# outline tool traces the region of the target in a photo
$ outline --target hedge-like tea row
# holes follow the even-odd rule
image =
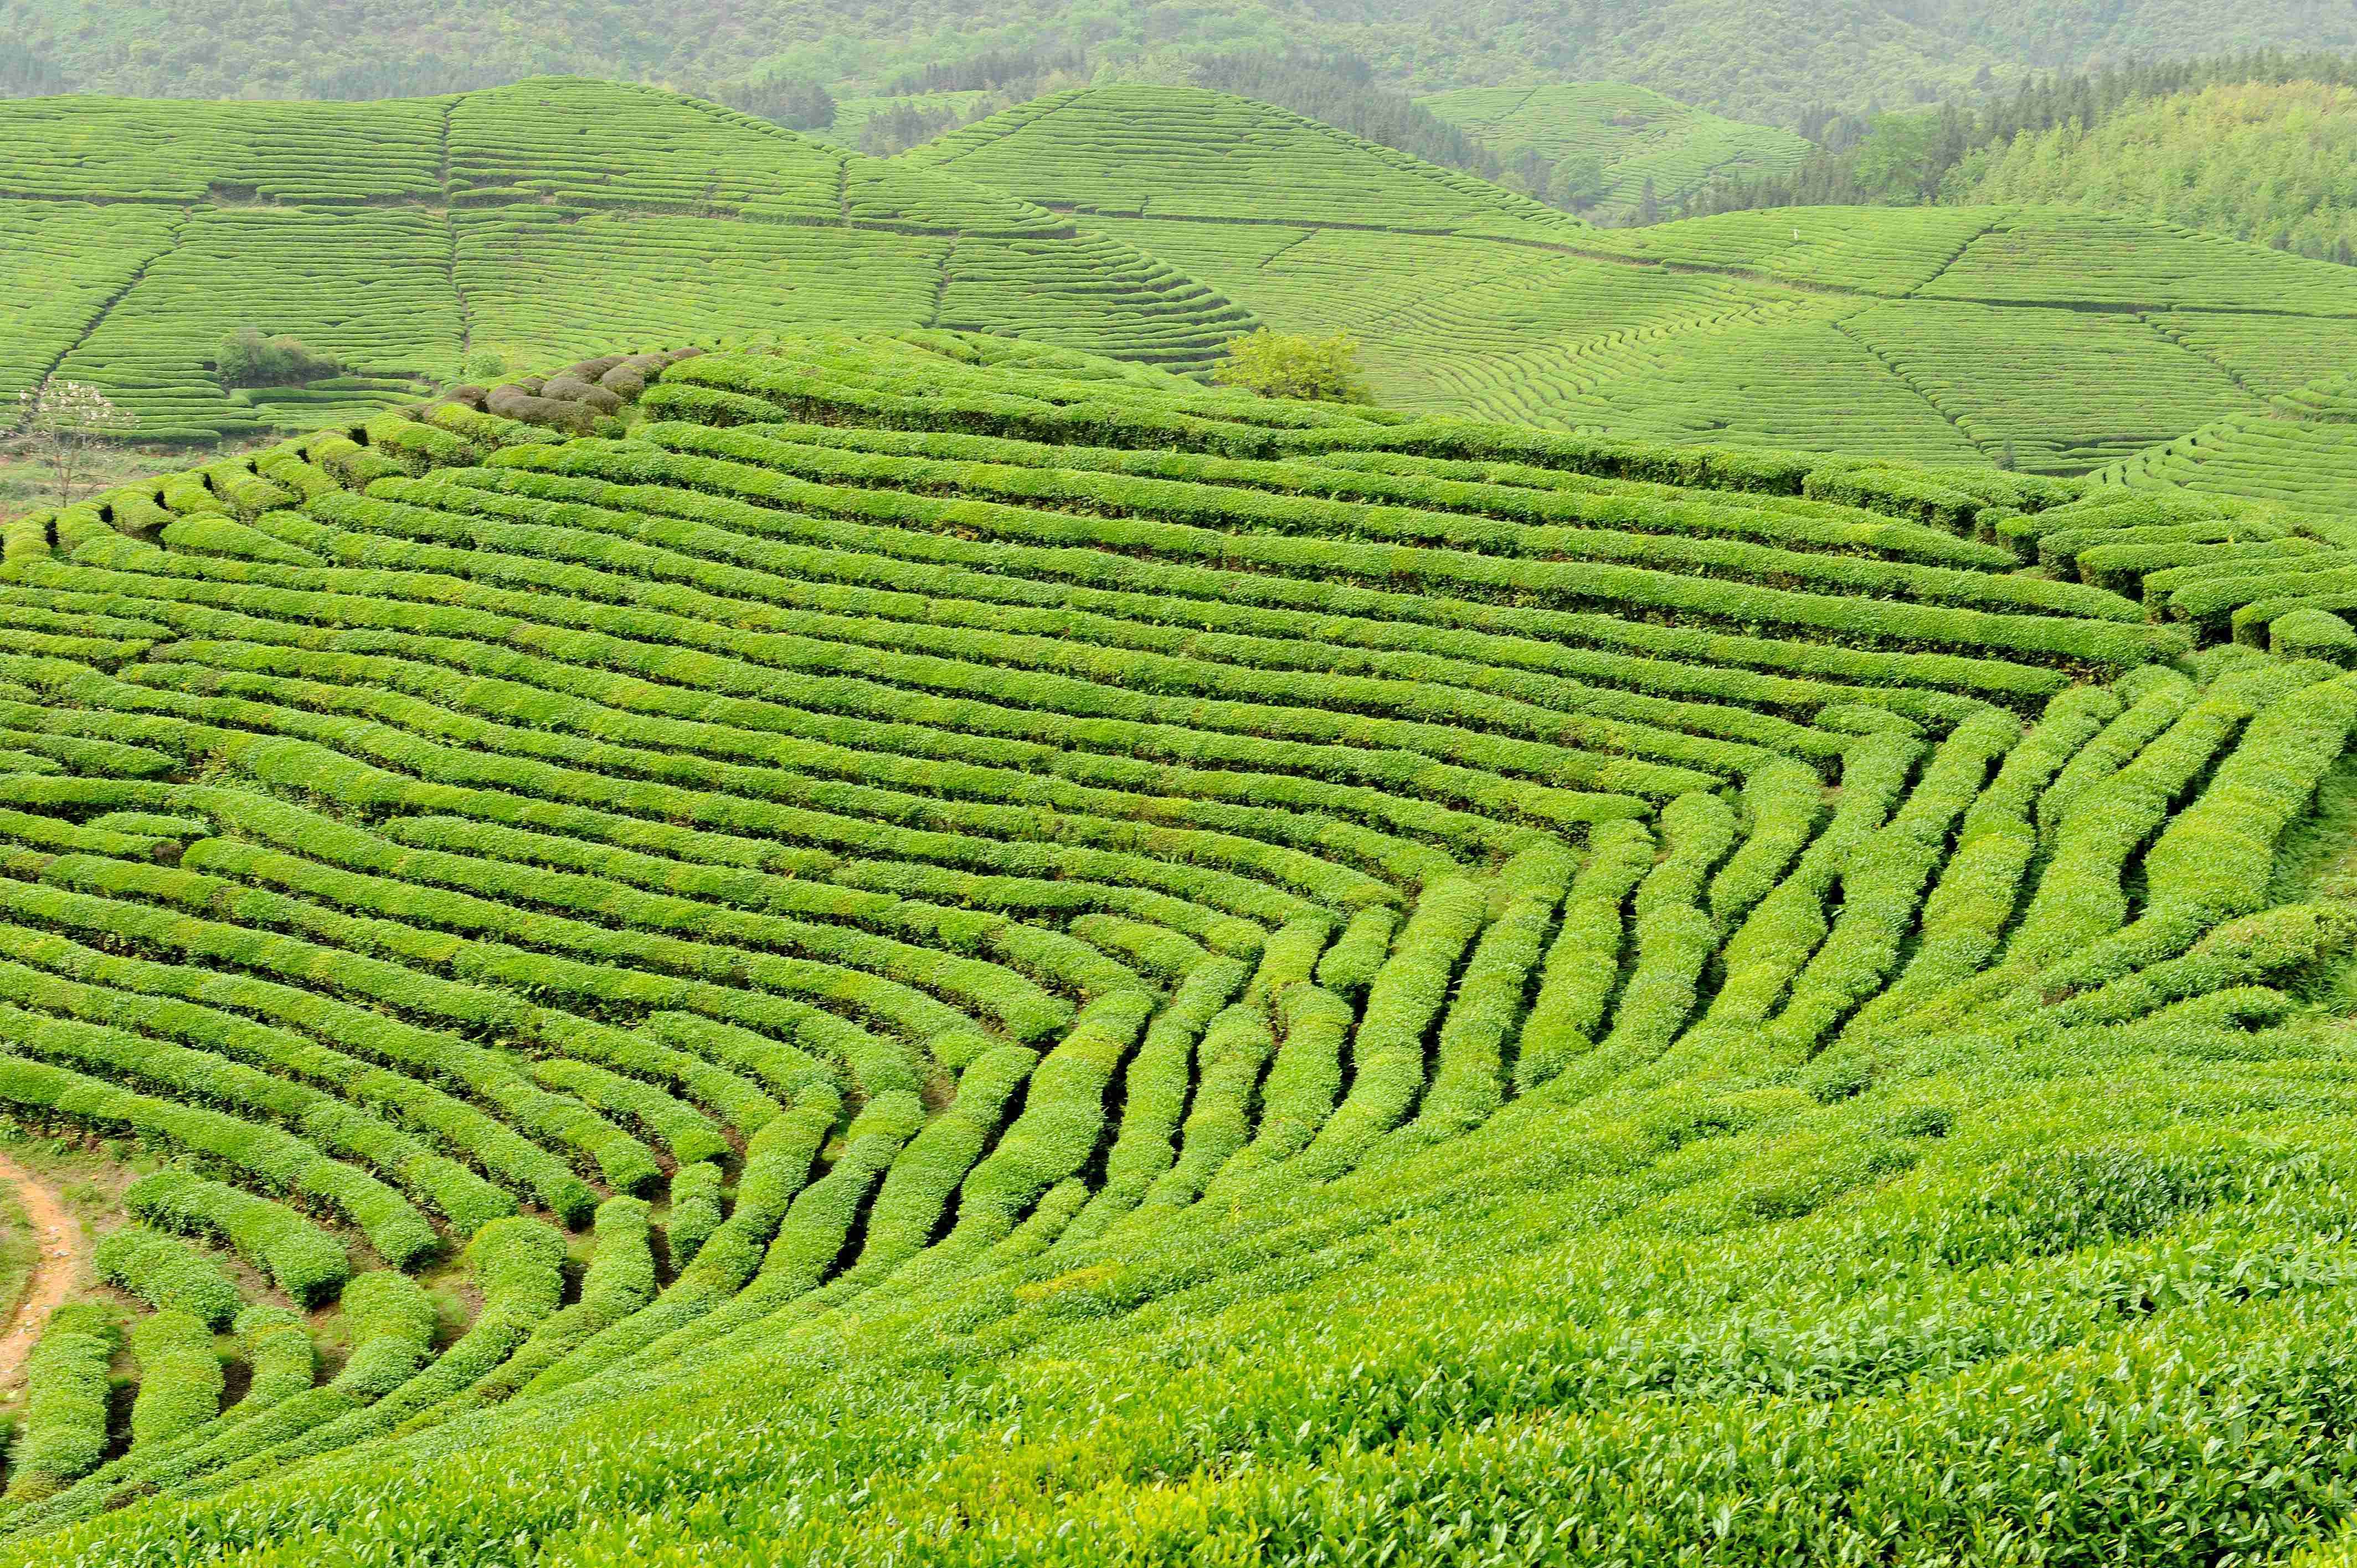
[[[8,1497],[13,1500],[38,1499],[96,1466],[105,1454],[111,1388],[109,1367],[121,1341],[120,1333],[102,1303],[75,1303],[52,1310],[27,1359],[27,1405],[23,1427],[9,1455]]]
[[[1123,1072],[1121,1123],[1105,1155],[1103,1182],[1073,1225],[1082,1235],[1098,1235],[1137,1207],[1177,1160],[1176,1140],[1185,1115],[1192,1081],[1189,1062],[1210,1024],[1243,993],[1252,976],[1242,963],[1229,961],[1204,963],[1192,970],[1157,1012]]]
[[[1549,1080],[1595,1044],[1621,972],[1627,923],[1623,911],[1631,895],[1654,871],[1655,837],[1643,824],[1613,824],[1591,841],[1590,853],[1569,890],[1555,935],[1548,948],[1530,1014],[1523,1023],[1513,1076],[1517,1090],[1527,1091]]]
[[[252,1316],[255,1397],[214,1419],[158,1327],[138,1446],[15,1517],[39,1530],[152,1491],[195,1498],[387,1434],[435,1454],[717,1377],[726,1389],[815,1343],[855,1356],[875,1323],[952,1359],[999,1313],[1118,1320],[1177,1269],[1233,1303],[1232,1265],[1317,1290],[1335,1215],[1386,1209],[1404,1255],[1556,1176],[1588,1182],[1632,1224],[1727,1231],[1883,1180],[1953,1124],[1917,1050],[2080,1051],[2078,1030],[2170,1031],[2221,1062],[2260,1059],[2250,1032],[2292,1026],[2347,948],[2318,820],[2357,713],[2333,666],[2218,642],[2233,614],[2167,628],[2138,618],[2341,549],[2294,521],[2247,538],[2206,503],[2086,497],[2062,482],[1667,448],[1168,391],[1082,357],[931,334],[765,353],[621,355],[116,494],[10,535],[0,668],[0,1022],[21,1121],[165,1144],[188,1163],[135,1183],[102,1262],[163,1310],[247,1320],[225,1277],[167,1230],[221,1240],[307,1307],[341,1293],[361,1353],[325,1389],[283,1320]],[[437,1359],[423,1294],[354,1259],[330,1223],[406,1267],[463,1247],[484,1305]],[[548,1214],[591,1232],[577,1301]],[[1607,1192],[1675,1159],[1636,1204]],[[1567,1236],[1591,1222],[1576,1204],[1537,1227]],[[1528,1214],[1472,1250],[1522,1245]]]
[[[651,1209],[643,1199],[619,1196],[598,1206],[594,1230],[597,1246],[582,1276],[578,1299],[544,1317],[505,1361],[480,1379],[459,1399],[467,1404],[490,1403],[508,1398],[544,1369],[602,1329],[625,1319],[654,1299],[658,1274],[651,1244]],[[699,1163],[689,1170],[716,1170],[715,1166]],[[674,1239],[673,1258],[679,1257]]]
[[[124,1193],[125,1210],[160,1230],[217,1236],[272,1279],[276,1287],[301,1305],[315,1305],[339,1292],[351,1272],[349,1255],[334,1237],[284,1206],[181,1170],[167,1168],[141,1178]]]
[[[402,1422],[462,1392],[505,1361],[558,1308],[563,1293],[564,1238],[543,1222],[519,1216],[494,1221],[474,1235],[463,1255],[482,1294],[483,1305],[470,1326],[420,1373],[356,1391],[374,1395],[366,1405],[313,1428],[291,1443],[221,1468],[206,1479],[206,1489],[215,1489],[316,1453],[328,1452],[393,1432]]]
[[[214,1347],[212,1325],[192,1313],[168,1307],[135,1322],[128,1337],[138,1364],[138,1391],[131,1413],[133,1449],[159,1447],[199,1429],[218,1413],[225,1386],[224,1370]]]
[[[106,1282],[137,1296],[160,1312],[176,1312],[192,1316],[216,1331],[227,1327],[244,1305],[235,1284],[223,1271],[202,1253],[175,1237],[136,1223],[122,1226],[100,1240],[92,1253],[93,1267]]]
[[[1458,1136],[1484,1122],[1499,1108],[1512,1074],[1507,1056],[1534,975],[1548,950],[1547,937],[1578,866],[1559,845],[1527,852],[1498,871],[1504,905],[1480,936],[1459,978],[1437,1038],[1430,1086],[1407,1136],[1419,1141]]]

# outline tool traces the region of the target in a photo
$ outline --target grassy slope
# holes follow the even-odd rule
[[[1280,328],[1358,334],[1378,393],[1402,406],[1651,436],[1882,454],[1943,462],[2012,462],[2038,472],[2082,473],[2215,419],[2252,411],[2357,347],[2357,273],[2153,222],[2040,208],[1801,210],[1736,214],[1636,231],[1598,231],[1466,198],[1463,177],[1378,167],[1356,145],[1299,122],[1255,134],[1248,165],[1236,157],[1234,134],[1252,122],[1235,101],[1181,89],[1114,88],[1068,94],[999,115],[906,156],[1060,208],[1189,272]]]
[[[2262,242],[2308,256],[2349,261],[2357,257],[2357,196],[2347,173],[2357,154],[2357,89],[2311,82],[2244,84],[2169,97],[2110,117],[2090,134],[2069,125],[1975,153],[1950,176],[1951,199],[1965,202],[2059,202],[2131,213]]]
[[[136,1453],[1,1527],[0,1564],[560,1564],[2278,1560],[2352,1515],[2357,1076],[2343,1020],[2302,1004],[2301,909],[2260,915],[2170,963],[2203,929],[2348,887],[2346,779],[2301,820],[2357,720],[2352,676],[2219,645],[2228,600],[2203,585],[2267,526],[2231,504],[2167,514],[2247,532],[2121,557],[2103,536],[2156,514],[2087,503],[2075,485],[1549,437],[1153,390],[1146,378],[1028,347],[938,339],[797,345],[664,370],[625,442],[516,427],[447,408],[433,435],[397,420],[371,432],[425,478],[382,479],[371,503],[329,475],[334,442],[274,455],[269,472],[322,483],[302,510],[242,494],[242,533],[195,490],[160,542],[119,535],[92,511],[15,534],[0,605],[108,607],[209,628],[228,604],[255,633],[92,657],[13,660],[61,734],[119,721],[210,759],[199,779],[0,779],[0,894],[51,897],[68,886],[120,897],[128,919],[146,839],[39,854],[110,793],[205,818],[180,865],[224,884],[189,907],[234,928],[356,896],[329,874],[370,832],[433,841],[478,822],[564,827],[530,857],[617,879],[567,894],[642,918],[627,881],[738,897],[914,884],[920,870],[981,898],[1022,891],[960,881],[956,833],[917,850],[931,865],[819,855],[785,771],[693,762],[694,791],[654,784],[655,736],[734,757],[924,748],[971,725],[972,774],[936,763],[827,800],[896,824],[988,808],[988,757],[1027,727],[1093,713],[1022,787],[1066,808],[1006,816],[1006,843],[1048,863],[1117,842],[1190,896],[1286,921],[1234,1013],[1361,1015],[1342,1107],[1296,1162],[1222,1172],[1206,1202],[1159,1187],[1130,1219],[1089,1222],[1142,1151],[1091,1159],[1108,1113],[1150,1122],[1149,1053],[1042,1039],[1008,1157],[966,1186],[951,1244],[879,1280],[797,1288],[799,1232],[732,1335],[492,1409],[426,1411],[423,1432],[291,1473],[265,1453],[222,1495],[143,1497]],[[299,985],[405,978],[404,1012],[452,1005],[431,986],[454,940],[425,928],[484,917],[422,886],[328,948],[253,948]],[[631,1017],[596,977],[544,967],[530,1005],[496,993],[548,1058],[588,1048]],[[1165,1168],[1215,1144],[1255,1098],[1209,1044],[1158,1130]],[[1534,813],[1568,810],[1620,831],[1629,877],[1561,900],[1571,856]],[[1667,851],[1534,784],[1598,763]],[[1565,946],[1536,988],[1602,976],[1584,1026],[1523,1018],[1542,940]],[[1334,921],[1286,914],[1306,899],[1418,912],[1344,962]],[[1309,723],[1419,722],[1385,733],[1422,756],[1273,738]],[[368,799],[302,840],[298,863],[253,856],[240,832]],[[1775,600],[1786,619],[1732,632],[1748,579],[1827,587]],[[796,1203],[814,1284],[856,1236]],[[1131,921],[1072,920],[1069,932],[1134,961],[1146,945]],[[307,896],[237,901],[239,879],[309,869]],[[443,746],[337,721],[342,693]],[[1298,1112],[1305,1075],[1273,1069],[1265,1107]],[[1694,766],[1650,775],[1620,747],[1673,748]],[[1164,941],[1167,981],[1223,966]],[[694,849],[698,865],[618,853],[615,840]],[[447,661],[499,658],[507,679],[453,681]],[[1892,573],[1883,596],[1832,590],[1840,573]],[[1071,962],[1001,932],[975,950]],[[1960,595],[2007,607],[1978,622],[1933,607]],[[823,643],[834,682],[779,670]],[[799,876],[731,877],[748,848]],[[806,1193],[834,1195],[856,1163],[848,1146]],[[1644,613],[1682,583],[1704,595],[1683,615]],[[1654,569],[1572,577],[1639,548]],[[489,892],[516,864],[490,855],[466,885]],[[2082,679],[2098,660],[2122,677],[2109,693]]]
[[[820,322],[985,328],[1189,368],[1203,365],[1244,316],[1190,279],[1005,196],[914,168],[888,166],[720,109],[649,89],[554,78],[455,98],[361,104],[183,104],[69,98],[0,104],[13,157],[0,188],[0,398],[55,372],[96,385],[142,415],[144,435],[196,438],[317,426],[392,405],[484,356],[511,366],[579,354],[619,338],[684,342]],[[307,392],[225,393],[204,367],[223,335],[241,325],[295,334],[365,372],[361,385]]]
[[[1625,83],[1599,82],[1525,88],[1466,89],[1425,97],[1425,106],[1509,158],[1527,147],[1552,165],[1577,156],[1599,159],[1609,184],[1588,215],[1599,221],[1624,220],[1635,213],[1648,184],[1664,208],[1717,177],[1780,173],[1798,166],[1815,149],[1804,137],[1779,127],[1753,124],[1689,107],[1655,92]]]

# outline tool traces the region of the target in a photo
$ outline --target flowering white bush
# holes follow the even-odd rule
[[[18,394],[21,426],[50,469],[58,505],[70,505],[85,486],[94,449],[104,442],[124,436],[137,425],[136,415],[113,403],[95,388],[84,383],[51,380]]]

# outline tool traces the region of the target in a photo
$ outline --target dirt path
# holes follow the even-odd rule
[[[31,1271],[22,1302],[0,1336],[0,1387],[14,1382],[48,1314],[69,1298],[88,1255],[81,1227],[68,1212],[54,1191],[5,1155],[0,1155],[0,1182],[10,1189],[30,1221],[35,1247]]]

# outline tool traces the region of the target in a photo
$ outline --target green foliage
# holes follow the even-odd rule
[[[340,373],[344,367],[331,355],[313,351],[292,335],[266,336],[255,328],[243,326],[223,338],[214,353],[214,369],[224,388],[279,387],[298,385]]]
[[[364,1557],[398,1537],[468,1561],[536,1540],[603,1563],[716,1552],[751,1517],[770,1557],[960,1562],[1451,1552],[1555,1518],[1566,1560],[1641,1554],[1706,1518],[1751,1562],[1964,1556],[2032,1533],[2058,1556],[2201,1563],[2341,1528],[2352,1474],[2336,1442],[2350,1117],[2330,1004],[2357,923],[2336,899],[2357,679],[2323,658],[2357,576],[2335,523],[2037,475],[1645,442],[1196,388],[1038,344],[923,331],[575,361],[515,396],[596,410],[586,434],[459,402],[124,488],[12,534],[0,577],[0,1091],[36,1130],[158,1144],[179,1161],[133,1183],[99,1262],[162,1308],[135,1331],[129,1449],[109,1458],[111,1325],[45,1337],[1,1563],[275,1561],[328,1531]],[[1788,263],[1934,293],[2005,276],[1932,214],[1881,258],[1805,242]],[[247,1305],[168,1230],[219,1237],[328,1325],[330,1380],[294,1311]],[[253,1379],[229,1410],[210,1326],[229,1318]],[[408,1276],[448,1248],[472,1287]]]
[[[1891,114],[1876,119],[1869,134],[1857,147],[1854,176],[1868,199],[1901,205],[1931,199],[1938,191],[1943,174],[1940,154],[1941,127],[1936,116]]]
[[[2161,98],[2108,115],[2091,128],[2073,122],[1977,149],[1943,177],[1941,189],[1945,199],[1978,203],[2056,202],[2134,213],[2259,242],[2314,259],[2357,263],[2357,202],[2346,193],[2341,175],[2357,148],[2357,84],[2303,82],[2214,85],[2201,91]]]
[[[1339,403],[1368,403],[1372,400],[1358,367],[1358,341],[1344,333],[1318,340],[1297,334],[1281,334],[1265,328],[1230,342],[1225,358],[1213,370],[1215,381],[1264,396]]]

